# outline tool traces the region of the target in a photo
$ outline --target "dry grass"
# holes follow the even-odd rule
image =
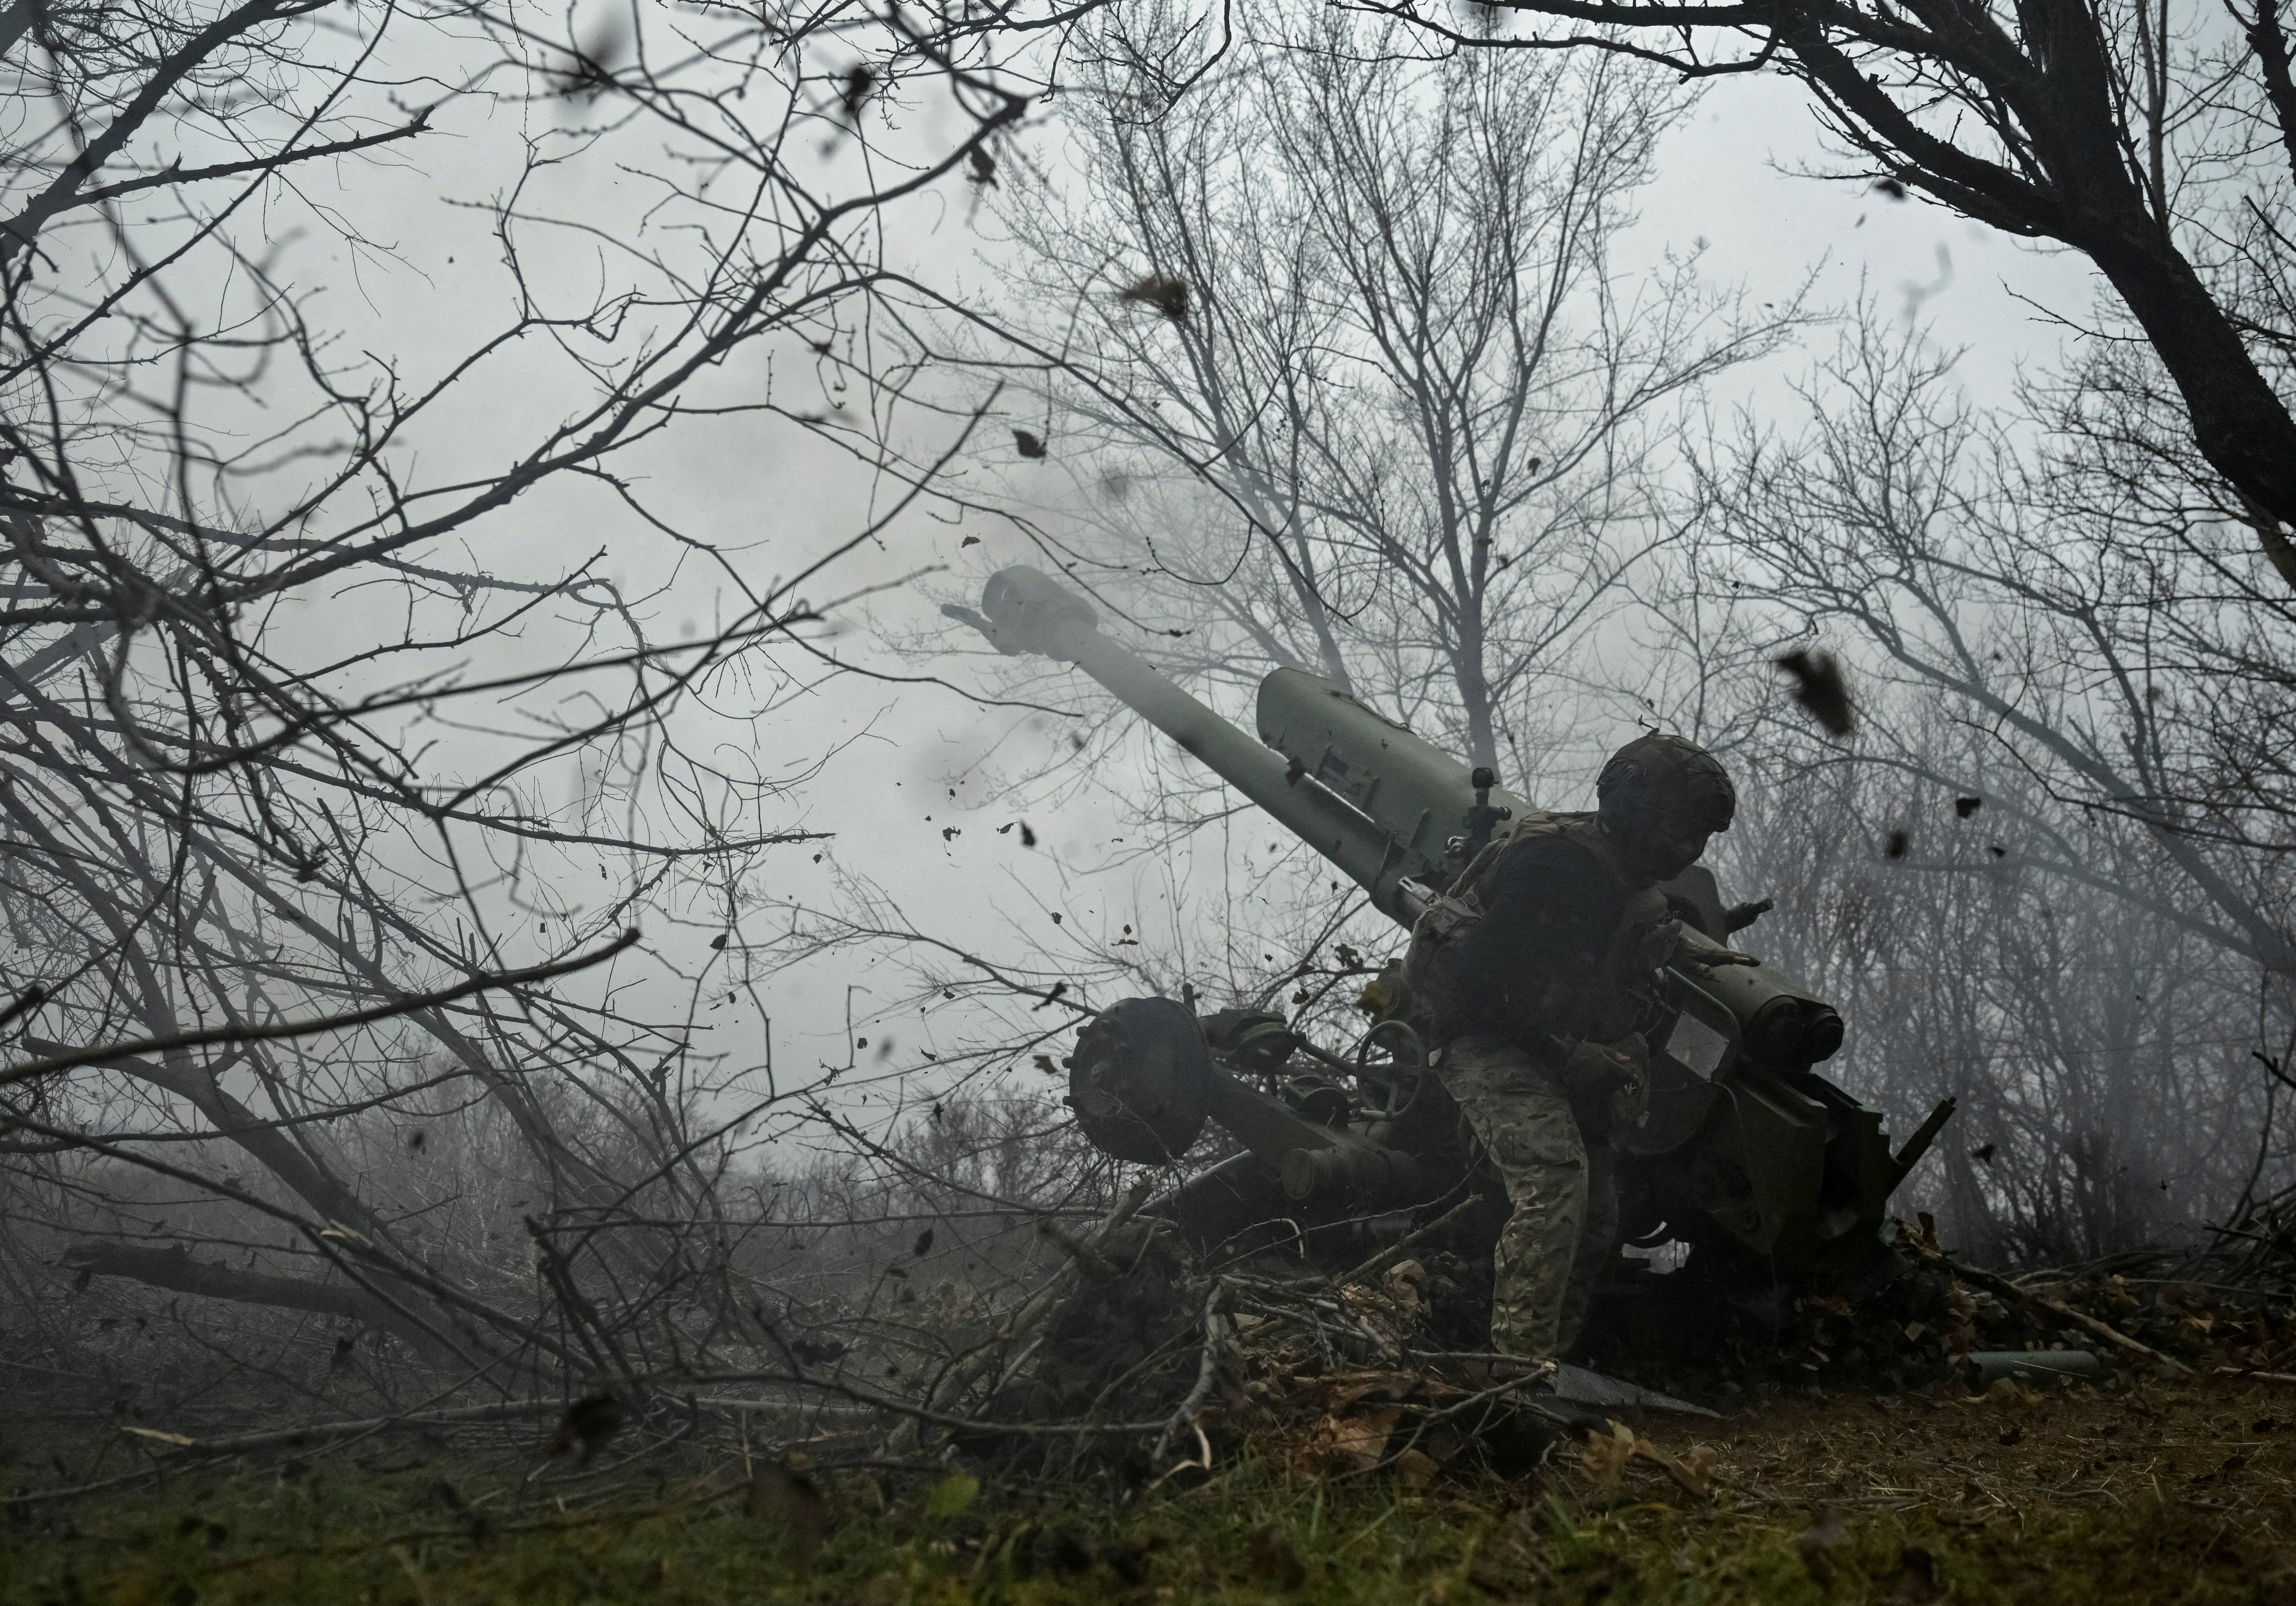
[[[489,1463],[422,1451],[213,1470],[129,1494],[13,1510],[0,1561],[0,1601],[192,1606],[192,1602],[824,1602],[961,1603],[1283,1600],[1324,1602],[1547,1601],[2038,1602],[2296,1601],[2296,1387],[2221,1379],[2134,1389],[1766,1404],[1723,1423],[1652,1419],[1608,1449],[1559,1441],[1535,1475],[1515,1479],[1315,1474],[1292,1446],[1253,1445],[1193,1485],[1130,1493],[1118,1470],[1050,1486],[958,1472],[811,1471],[819,1507],[777,1478],[757,1486],[730,1454],[642,1463],[603,1482],[523,1482],[535,1463],[514,1454]]]

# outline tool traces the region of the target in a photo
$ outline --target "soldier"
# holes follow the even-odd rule
[[[1434,1016],[1437,1069],[1514,1207],[1496,1250],[1491,1344],[1496,1351],[1542,1361],[1557,1357],[1576,1340],[1616,1235],[1617,1212],[1610,1131],[1646,1107],[1649,1049],[1642,1034],[1658,1007],[1657,968],[1669,963],[1754,963],[1744,955],[1702,950],[1693,960],[1656,885],[1686,870],[1733,818],[1735,791],[1719,762],[1680,736],[1648,733],[1621,748],[1599,774],[1595,815],[1534,815],[1516,822],[1464,871],[1443,902],[1416,928],[1405,974]]]

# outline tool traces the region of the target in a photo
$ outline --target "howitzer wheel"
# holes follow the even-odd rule
[[[1177,1002],[1160,997],[1122,1000],[1099,1014],[1083,1028],[1070,1062],[1069,1103],[1086,1137],[1101,1151],[1120,1159],[1144,1164],[1168,1163],[1191,1147],[1205,1123],[1213,1069],[1195,1014]]]

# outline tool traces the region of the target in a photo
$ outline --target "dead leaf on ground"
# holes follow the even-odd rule
[[[1385,1454],[1387,1442],[1404,1407],[1398,1405],[1390,1405],[1346,1418],[1327,1415],[1310,1434],[1309,1449],[1327,1471],[1367,1471],[1380,1464]]]
[[[1436,1460],[1421,1449],[1414,1447],[1405,1450],[1397,1457],[1394,1464],[1398,1479],[1407,1488],[1423,1488],[1432,1482],[1441,1469]]]
[[[1635,1446],[1636,1454],[1658,1464],[1678,1487],[1699,1501],[1711,1500],[1719,1461],[1718,1454],[1711,1445],[1696,1444],[1678,1458],[1649,1441],[1637,1439]]]
[[[1982,1397],[1988,1405],[2002,1409],[2042,1404],[2043,1397],[2014,1379],[2006,1376],[1993,1381]]]
[[[1599,1488],[1606,1489],[1617,1484],[1634,1454],[1636,1440],[1632,1430],[1613,1421],[1607,1433],[1592,1434],[1581,1452],[1581,1464],[1589,1479]]]
[[[1330,1374],[1316,1380],[1324,1412],[1334,1416],[1373,1393],[1385,1393],[1398,1399],[1410,1397],[1421,1381],[1417,1374],[1406,1372],[1374,1371],[1359,1372]]]

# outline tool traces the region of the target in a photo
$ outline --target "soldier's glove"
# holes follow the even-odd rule
[[[1558,1074],[1565,1092],[1572,1097],[1610,1095],[1628,1086],[1647,1086],[1648,1049],[1640,1034],[1630,1034],[1611,1045],[1582,1039],[1570,1047]]]
[[[1695,976],[1705,976],[1719,966],[1759,964],[1760,961],[1755,956],[1736,950],[1694,942],[1686,934],[1682,921],[1670,919],[1654,929],[1643,951],[1652,968],[1677,966]]]
[[[1608,1099],[1612,1130],[1636,1126],[1649,1110],[1651,1085],[1648,1046],[1640,1034],[1631,1034],[1612,1046],[1633,1064],[1633,1075],[1612,1090]]]

